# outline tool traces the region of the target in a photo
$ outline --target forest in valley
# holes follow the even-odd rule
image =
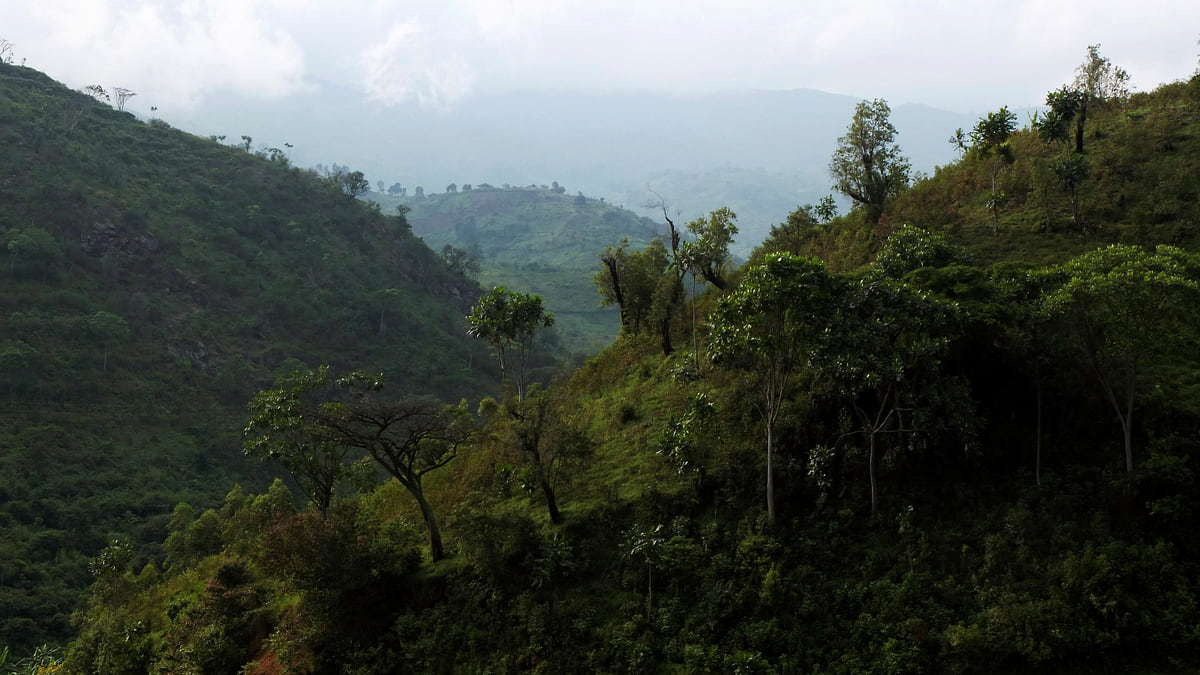
[[[789,213],[743,263],[730,256],[738,216],[717,204],[706,217],[676,224],[664,199],[658,235],[646,240],[644,220],[551,188],[457,191],[452,200],[512,200],[609,222],[613,236],[578,270],[616,324],[617,339],[573,366],[558,343],[558,307],[525,286],[511,264],[501,285],[480,285],[468,251],[447,243],[439,255],[415,234],[417,211],[358,200],[370,187],[360,172],[298,169],[284,151],[199,137],[124,112],[27,68],[0,64],[0,238],[10,255],[0,322],[0,475],[0,672],[124,673],[667,672],[794,673],[1186,673],[1200,668],[1200,543],[1195,480],[1200,452],[1200,75],[1136,94],[1123,71],[1091,46],[1076,75],[1025,126],[1005,107],[947,135],[961,157],[930,175],[913,175],[883,99],[859,103],[829,163],[834,195]]]

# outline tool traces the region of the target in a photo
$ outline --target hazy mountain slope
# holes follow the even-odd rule
[[[211,505],[236,481],[262,484],[267,472],[240,456],[246,400],[281,370],[325,362],[385,371],[394,390],[456,399],[467,391],[495,387],[491,369],[472,368],[487,352],[465,337],[463,318],[479,292],[476,284],[452,273],[399,219],[381,215],[316,174],[292,168],[282,154],[268,159],[113,110],[30,69],[0,64],[0,242],[8,254],[0,279],[0,476],[0,527],[0,634],[13,646],[63,638],[79,592],[90,582],[85,563],[110,539],[119,535],[155,548],[172,505],[181,500]]]
[[[413,209],[407,216],[414,230],[437,252],[447,244],[474,252],[480,263],[480,281],[486,286],[505,285],[514,290],[540,294],[557,317],[555,332],[567,352],[595,352],[617,336],[618,326],[615,308],[602,308],[591,278],[599,269],[599,254],[608,246],[615,246],[625,239],[638,249],[646,245],[652,237],[665,231],[667,227],[600,200],[567,194],[563,188],[526,187],[502,188],[475,185],[473,189],[437,194],[419,200],[376,194],[366,196],[385,205],[383,211],[401,201]]]
[[[364,172],[372,179],[440,193],[448,183],[547,184],[555,180],[569,189],[636,209],[648,200],[647,185],[657,190],[686,223],[731,201],[729,183],[735,183],[742,234],[736,248],[745,254],[797,205],[815,201],[829,192],[828,163],[837,139],[851,120],[856,98],[811,90],[734,92],[698,95],[536,93],[480,94],[447,110],[432,110],[411,104],[386,108],[363,103],[356,92],[325,83],[319,92],[272,102],[218,97],[191,111],[165,111],[166,119],[206,133],[225,134],[231,141],[246,133],[264,147],[295,143],[293,158],[300,165],[339,163]],[[899,132],[899,142],[918,170],[929,172],[955,157],[947,139],[955,128],[973,126],[976,117],[893,101],[893,120]]]

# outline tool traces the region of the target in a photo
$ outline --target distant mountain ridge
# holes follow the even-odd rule
[[[449,183],[548,184],[552,181],[654,217],[654,211],[641,209],[655,190],[685,223],[724,205],[737,211],[742,234],[735,248],[744,255],[797,205],[814,202],[830,192],[827,166],[838,137],[844,133],[858,98],[810,90],[729,92],[697,95],[540,93],[480,94],[447,111],[430,110],[414,104],[385,108],[361,103],[358,92],[326,84],[320,91],[273,102],[215,97],[193,111],[167,114],[168,119],[193,130],[235,138],[245,133],[266,147],[294,143],[293,160],[301,166],[336,163],[366,172],[368,179],[441,193]],[[915,169],[929,173],[956,158],[947,140],[956,128],[973,126],[978,116],[944,111],[922,105],[893,105],[893,121],[899,132],[899,142]]]

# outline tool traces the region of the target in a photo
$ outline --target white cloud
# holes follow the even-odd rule
[[[316,81],[357,85],[369,99],[386,104],[409,100],[442,107],[454,105],[475,91],[558,89],[678,92],[811,87],[898,102],[918,102],[976,111],[1038,103],[1046,92],[1068,80],[1089,44],[1096,43],[1143,88],[1188,75],[1195,69],[1200,3],[1171,0],[1057,0],[809,0],[693,0],[686,4],[663,0],[365,0],[355,5],[313,0],[0,0],[4,21],[0,36],[17,43],[17,56],[76,87],[95,82],[139,90],[139,103],[186,102],[221,88],[262,97],[283,96]]]
[[[32,64],[77,87],[96,82],[106,86],[123,86],[143,93],[144,104],[187,106],[199,97],[217,89],[228,89],[253,97],[277,97],[306,88],[303,50],[286,32],[268,25],[261,14],[278,6],[299,7],[307,0],[264,0],[258,3],[244,0],[189,0],[179,3],[150,0],[89,0],[86,4],[69,0],[42,0],[30,4],[26,20],[38,26],[43,34],[39,41],[22,50]]]
[[[463,56],[440,44],[440,36],[434,35],[416,19],[411,19],[393,24],[384,40],[362,51],[362,85],[368,99],[386,104],[395,104],[414,99],[423,105],[444,108],[469,94],[476,80],[475,71]]]

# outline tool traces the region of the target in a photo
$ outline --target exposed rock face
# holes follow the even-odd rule
[[[112,252],[139,254],[155,253],[159,247],[157,240],[148,234],[131,234],[123,232],[121,228],[108,221],[104,221],[95,224],[81,235],[81,248],[88,255],[95,257],[101,257]]]

